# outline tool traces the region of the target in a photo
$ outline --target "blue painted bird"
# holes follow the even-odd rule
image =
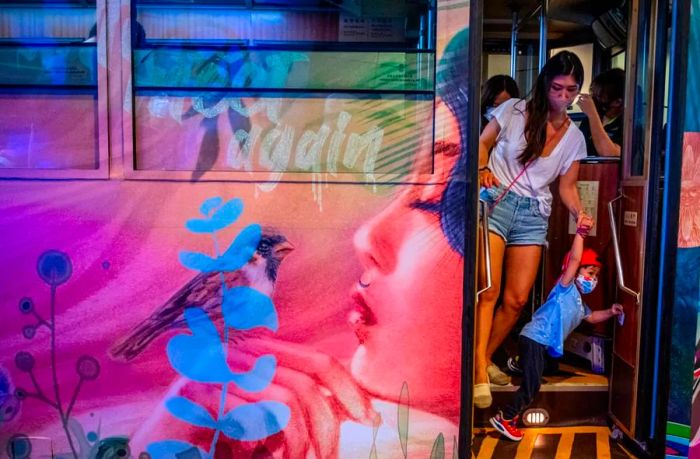
[[[200,273],[180,289],[148,317],[139,324],[125,337],[116,342],[110,350],[111,356],[117,359],[129,361],[135,358],[156,338],[167,331],[186,327],[184,316],[184,308],[197,307],[205,311],[214,322],[222,318],[221,302],[222,298],[221,272],[210,273]],[[238,270],[222,273],[227,287],[248,286],[270,297],[271,298],[280,264],[294,248],[284,235],[270,228],[264,228],[255,253],[247,263]]]

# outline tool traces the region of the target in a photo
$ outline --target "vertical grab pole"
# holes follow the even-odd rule
[[[477,291],[477,296],[484,292],[492,287],[491,262],[490,260],[491,256],[489,235],[488,226],[489,228],[488,206],[486,201],[480,199],[479,202],[481,206],[481,220],[483,242],[485,261],[486,277],[487,285],[482,289]]]

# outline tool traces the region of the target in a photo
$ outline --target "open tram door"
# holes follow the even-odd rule
[[[663,451],[663,411],[663,396],[668,376],[666,349],[670,340],[664,313],[665,266],[663,227],[668,219],[664,196],[664,172],[680,166],[665,165],[672,155],[665,155],[665,146],[678,144],[672,140],[680,128],[678,117],[672,112],[675,106],[684,107],[679,99],[682,92],[672,84],[683,64],[683,30],[672,21],[688,11],[683,12],[685,2],[631,0],[626,63],[627,68],[625,126],[619,194],[608,203],[608,216],[612,230],[617,282],[615,301],[623,305],[625,316],[624,325],[615,325],[609,391],[609,414],[613,424],[613,437],[625,436],[634,441],[643,453],[656,456]]]

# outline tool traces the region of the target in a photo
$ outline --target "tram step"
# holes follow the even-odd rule
[[[592,425],[605,425],[608,408],[608,377],[592,373],[569,365],[562,364],[557,374],[544,377],[540,393],[529,408],[543,408],[549,413],[548,426],[563,426],[583,424]],[[476,427],[487,426],[489,417],[493,415],[499,407],[505,406],[513,397],[519,386],[519,378],[514,377],[511,385],[503,386],[491,385],[493,403],[491,408],[484,410],[475,410],[474,422]]]

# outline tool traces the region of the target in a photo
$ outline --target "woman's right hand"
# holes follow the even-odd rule
[[[479,171],[479,183],[481,187],[489,188],[495,186],[499,186],[500,182],[492,172],[489,168],[484,168]]]

